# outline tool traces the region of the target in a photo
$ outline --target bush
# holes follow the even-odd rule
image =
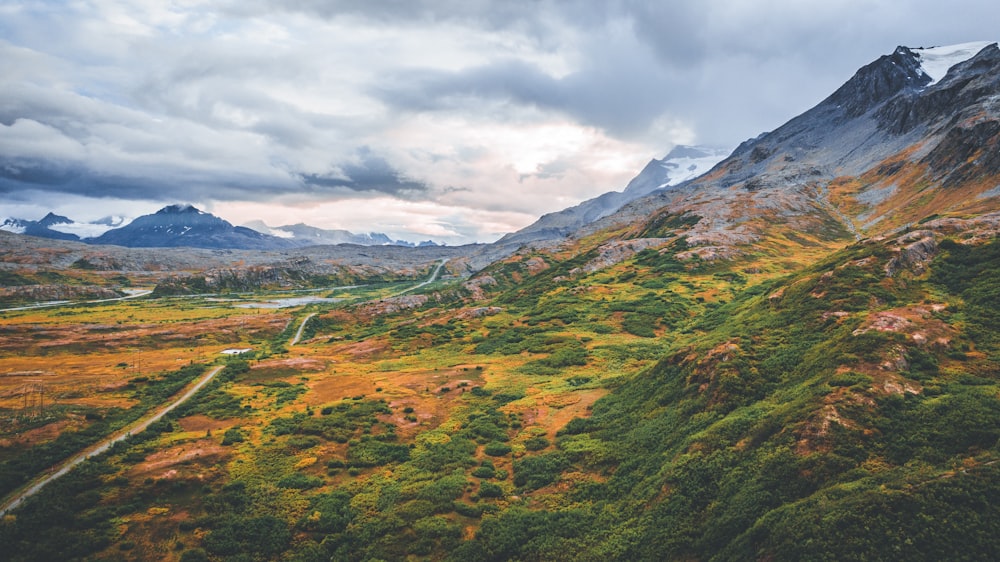
[[[504,456],[510,453],[512,449],[509,445],[499,442],[494,442],[487,444],[484,448],[484,453],[490,456],[497,457]]]
[[[553,453],[545,455],[530,456],[514,462],[514,485],[529,490],[534,490],[555,482],[563,470],[569,467],[569,460],[561,453]]]
[[[245,553],[249,555],[271,557],[279,554],[286,549],[292,538],[286,523],[274,516],[267,515],[253,518],[235,517],[224,519],[219,526],[208,533],[203,540],[203,546],[208,553],[223,556],[228,556]]]
[[[525,448],[529,451],[539,451],[548,447],[550,443],[548,439],[542,436],[536,436],[525,440],[524,444]]]
[[[480,497],[489,498],[499,498],[505,496],[502,487],[493,483],[484,481],[480,483],[479,492],[478,491]]]
[[[347,458],[352,466],[365,467],[381,466],[392,463],[406,462],[410,457],[410,449],[408,445],[388,443],[376,440],[371,440],[359,442],[348,447]]]
[[[240,427],[234,427],[227,430],[224,434],[222,442],[222,446],[227,446],[246,441],[245,440],[245,436]]]
[[[180,558],[180,562],[209,562],[209,558],[205,550],[201,548],[195,548],[183,552]]]
[[[319,477],[307,475],[300,473],[295,473],[280,479],[277,483],[278,488],[306,490],[319,487],[323,485],[323,480]]]
[[[483,479],[489,479],[495,477],[495,469],[491,467],[485,466],[480,466],[474,470],[471,474],[475,477]]]

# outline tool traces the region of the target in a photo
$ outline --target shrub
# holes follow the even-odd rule
[[[480,482],[479,493],[478,491],[480,497],[489,498],[499,498],[505,496],[502,487],[491,482]]]
[[[550,444],[549,440],[542,436],[536,436],[525,440],[524,445],[527,450],[532,451],[538,451],[547,448]]]
[[[497,457],[504,456],[510,453],[512,449],[509,445],[499,442],[494,442],[487,444],[484,448],[484,453],[490,456]]]
[[[483,479],[489,479],[495,477],[495,469],[491,467],[485,466],[480,466],[474,470],[471,474],[475,477]]]
[[[514,463],[514,485],[530,490],[541,488],[554,482],[562,471],[569,467],[569,461],[562,453],[552,453],[551,454],[526,457]]]
[[[299,473],[295,473],[278,480],[277,485],[279,488],[304,490],[319,487],[323,485],[323,480],[319,477],[307,475]]]
[[[224,446],[228,446],[245,441],[245,436],[240,427],[234,427],[229,429],[224,433],[222,442],[220,443]]]

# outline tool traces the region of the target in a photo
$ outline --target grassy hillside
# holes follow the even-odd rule
[[[953,228],[849,245],[846,231],[806,240],[780,236],[732,259],[702,260],[668,229],[655,244],[624,247],[596,238],[554,251],[522,253],[461,284],[437,283],[420,292],[357,305],[330,303],[252,313],[216,299],[99,305],[76,312],[34,311],[4,318],[5,359],[43,363],[58,376],[58,361],[84,357],[96,376],[109,376],[138,347],[156,373],[137,378],[127,362],[120,376],[132,386],[62,399],[62,421],[114,419],[123,403],[143,404],[177,378],[165,357],[205,367],[223,346],[254,347],[255,354],[231,361],[225,375],[165,421],[59,480],[0,523],[0,538],[10,559],[190,560],[480,560],[985,559],[997,557],[1000,408],[997,276],[1000,272],[1000,241],[967,241],[974,231]],[[19,439],[32,425],[12,393],[7,402],[3,466],[8,472],[52,432]],[[124,309],[121,339],[92,346],[101,331],[80,329]],[[192,335],[198,325],[216,327],[196,339],[135,338],[130,327],[156,334],[158,327]],[[288,343],[300,322],[313,312],[301,344]]]

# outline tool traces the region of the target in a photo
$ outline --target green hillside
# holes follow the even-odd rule
[[[957,235],[927,232],[829,250],[810,244],[780,258],[766,253],[719,261],[677,258],[687,247],[682,237],[590,273],[584,269],[600,254],[597,243],[558,253],[528,252],[483,271],[478,287],[438,283],[405,311],[356,307],[320,309],[304,348],[312,358],[382,341],[378,355],[336,364],[326,375],[293,366],[265,368],[236,360],[223,381],[156,427],[52,485],[0,525],[10,559],[147,559],[159,553],[182,560],[390,560],[407,559],[498,560],[987,559],[998,553],[1000,398],[997,376],[1000,351],[996,279],[1000,272],[1000,243],[962,241],[976,230]],[[157,451],[188,442],[211,442],[215,456],[191,460],[169,479],[139,470]],[[341,398],[319,397],[321,382],[361,368],[381,387]],[[193,415],[219,420],[207,436],[183,429]],[[913,254],[913,238],[937,239],[929,251]]]

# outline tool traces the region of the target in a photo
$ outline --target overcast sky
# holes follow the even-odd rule
[[[541,216],[625,185],[650,158],[661,157],[678,143],[729,147],[776,127],[822,100],[859,68],[900,45],[928,46],[999,39],[1000,3],[990,1],[756,0],[629,1],[323,0],[136,0],[0,1],[0,215],[37,219],[50,209],[82,221],[114,214],[137,216],[172,203],[191,203],[238,224],[259,218],[273,226],[296,223],[449,242],[490,241]]]

